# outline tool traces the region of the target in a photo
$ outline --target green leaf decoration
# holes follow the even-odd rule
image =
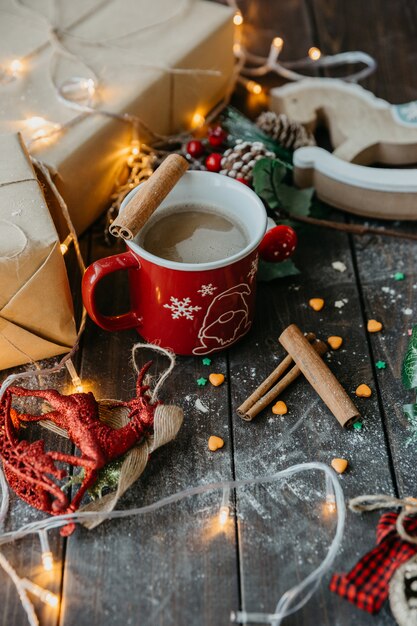
[[[251,142],[260,141],[265,145],[267,149],[273,152],[285,163],[287,167],[292,169],[292,152],[284,148],[276,141],[266,134],[252,122],[233,107],[229,105],[223,112],[219,119],[220,124],[229,134],[228,142],[230,146],[235,145],[237,139]]]
[[[253,169],[253,183],[255,191],[269,206],[272,209],[279,208],[280,204],[278,194],[278,190],[286,172],[285,166],[280,161],[267,158],[262,158],[257,161]]]
[[[283,278],[288,276],[292,276],[300,274],[300,272],[291,259],[278,263],[267,262],[259,258],[257,280],[261,282],[269,282],[278,278]]]
[[[403,411],[409,422],[409,432],[410,434],[406,442],[407,447],[408,446],[413,443],[417,442],[417,403],[410,403],[412,404],[407,404],[403,406]]]
[[[414,326],[412,332],[411,338],[402,365],[402,383],[406,389],[411,389],[417,387],[417,326]]]
[[[121,468],[124,460],[124,456],[110,463],[100,470],[96,481],[92,487],[87,491],[93,500],[101,498],[104,490],[113,490],[117,487],[120,477]]]
[[[314,188],[300,189],[283,184],[278,189],[279,206],[292,215],[304,216],[308,216],[310,212],[311,203],[314,192]]]
[[[253,169],[253,184],[255,191],[265,202],[271,210],[277,210],[278,214],[282,210],[291,215],[305,216],[309,215],[314,192],[314,188],[302,189],[297,189],[286,184],[286,168],[284,163],[277,159],[262,158],[257,161]]]

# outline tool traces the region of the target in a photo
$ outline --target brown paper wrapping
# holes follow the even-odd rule
[[[77,338],[71,296],[63,257],[60,250],[59,239],[39,184],[19,135],[0,135],[0,369],[7,368],[68,352]]]
[[[88,42],[101,41],[103,46],[90,45],[65,35],[63,41],[67,47],[93,67],[101,82],[99,108],[121,113],[127,112],[138,116],[155,132],[165,134],[175,132],[189,126],[195,113],[205,114],[223,97],[233,69],[233,35],[232,12],[229,8],[203,0],[190,0],[184,3],[185,9],[171,21],[151,28],[131,37],[122,36],[140,27],[155,23],[175,13],[181,0],[114,0],[107,2],[84,0],[56,1],[58,26]],[[97,114],[86,117],[52,141],[32,143],[31,152],[57,171],[56,184],[68,205],[76,231],[81,232],[95,220],[107,203],[131,137],[131,127],[126,123]],[[48,30],[41,20],[35,21],[30,13],[20,9],[10,0],[5,0],[0,22],[0,58],[5,61],[23,57],[37,49],[42,50],[25,61],[25,70],[17,80],[1,87],[0,132],[22,132],[26,141],[31,135],[26,119],[38,115],[57,123],[66,123],[80,115],[58,100],[50,79],[52,48],[48,41]],[[141,62],[150,64],[154,63],[174,68],[220,70],[220,76],[170,74],[160,69],[140,67]],[[61,80],[86,75],[85,66],[60,58],[58,76]],[[33,3],[46,11],[49,3]],[[112,37],[120,37],[114,44],[105,44]]]

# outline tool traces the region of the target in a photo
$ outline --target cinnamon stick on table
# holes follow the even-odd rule
[[[346,392],[328,367],[314,350],[297,326],[293,324],[286,328],[279,338],[280,343],[292,357],[294,361],[299,367],[301,371],[343,427],[347,427],[353,423],[361,415]]]
[[[286,375],[282,378],[264,395],[243,414],[239,413],[244,421],[250,421],[277,398],[302,372],[298,365],[294,365]],[[327,352],[328,348],[326,344],[323,341],[317,340],[311,344],[311,350],[319,355],[319,358]],[[306,340],[308,343],[308,338],[306,335]]]
[[[271,387],[293,363],[293,358],[288,354],[271,373],[237,409],[237,413],[245,419],[253,419],[246,417],[249,409],[259,401]],[[314,341],[316,337],[314,333],[306,333],[306,339],[310,342]]]
[[[170,154],[162,163],[145,183],[143,183],[137,192],[110,226],[109,230],[112,235],[121,237],[128,240],[133,239],[139,231],[184,174],[188,168],[188,163],[186,159],[180,155],[176,154]]]

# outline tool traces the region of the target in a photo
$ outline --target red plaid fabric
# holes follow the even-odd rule
[[[377,546],[363,557],[348,574],[334,574],[330,582],[330,590],[345,598],[361,609],[371,613],[377,613],[381,608],[388,595],[388,584],[395,571],[400,565],[414,556],[417,551],[417,546],[403,541],[396,532],[397,512],[384,513],[380,519],[376,530]],[[408,518],[405,523],[405,530],[412,535],[417,533],[417,518]]]

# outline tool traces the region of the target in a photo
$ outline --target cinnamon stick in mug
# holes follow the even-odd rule
[[[249,419],[245,417],[250,408],[257,403],[272,386],[293,363],[293,358],[289,355],[287,355],[270,374],[254,391],[237,409],[238,414],[245,419]],[[312,343],[316,337],[314,333],[307,333],[305,336],[308,341]]]
[[[277,398],[302,372],[298,365],[294,365],[286,375],[282,378],[264,395],[251,407],[246,410],[245,414],[240,413],[241,417],[246,421],[250,421]],[[316,340],[311,345],[312,349],[317,352],[318,355],[322,356],[327,352],[328,348],[324,342],[320,340]],[[306,338],[308,341],[308,336]]]
[[[294,361],[299,367],[301,371],[343,427],[351,425],[361,415],[339,382],[328,367],[314,350],[296,325],[293,324],[286,328],[279,338],[280,343],[292,357]]]
[[[162,163],[145,183],[140,187],[139,192],[134,195],[125,208],[114,221],[109,229],[112,235],[121,237],[128,240],[133,239],[139,231],[184,174],[188,168],[188,163],[186,159],[180,155],[176,154],[170,154]]]

